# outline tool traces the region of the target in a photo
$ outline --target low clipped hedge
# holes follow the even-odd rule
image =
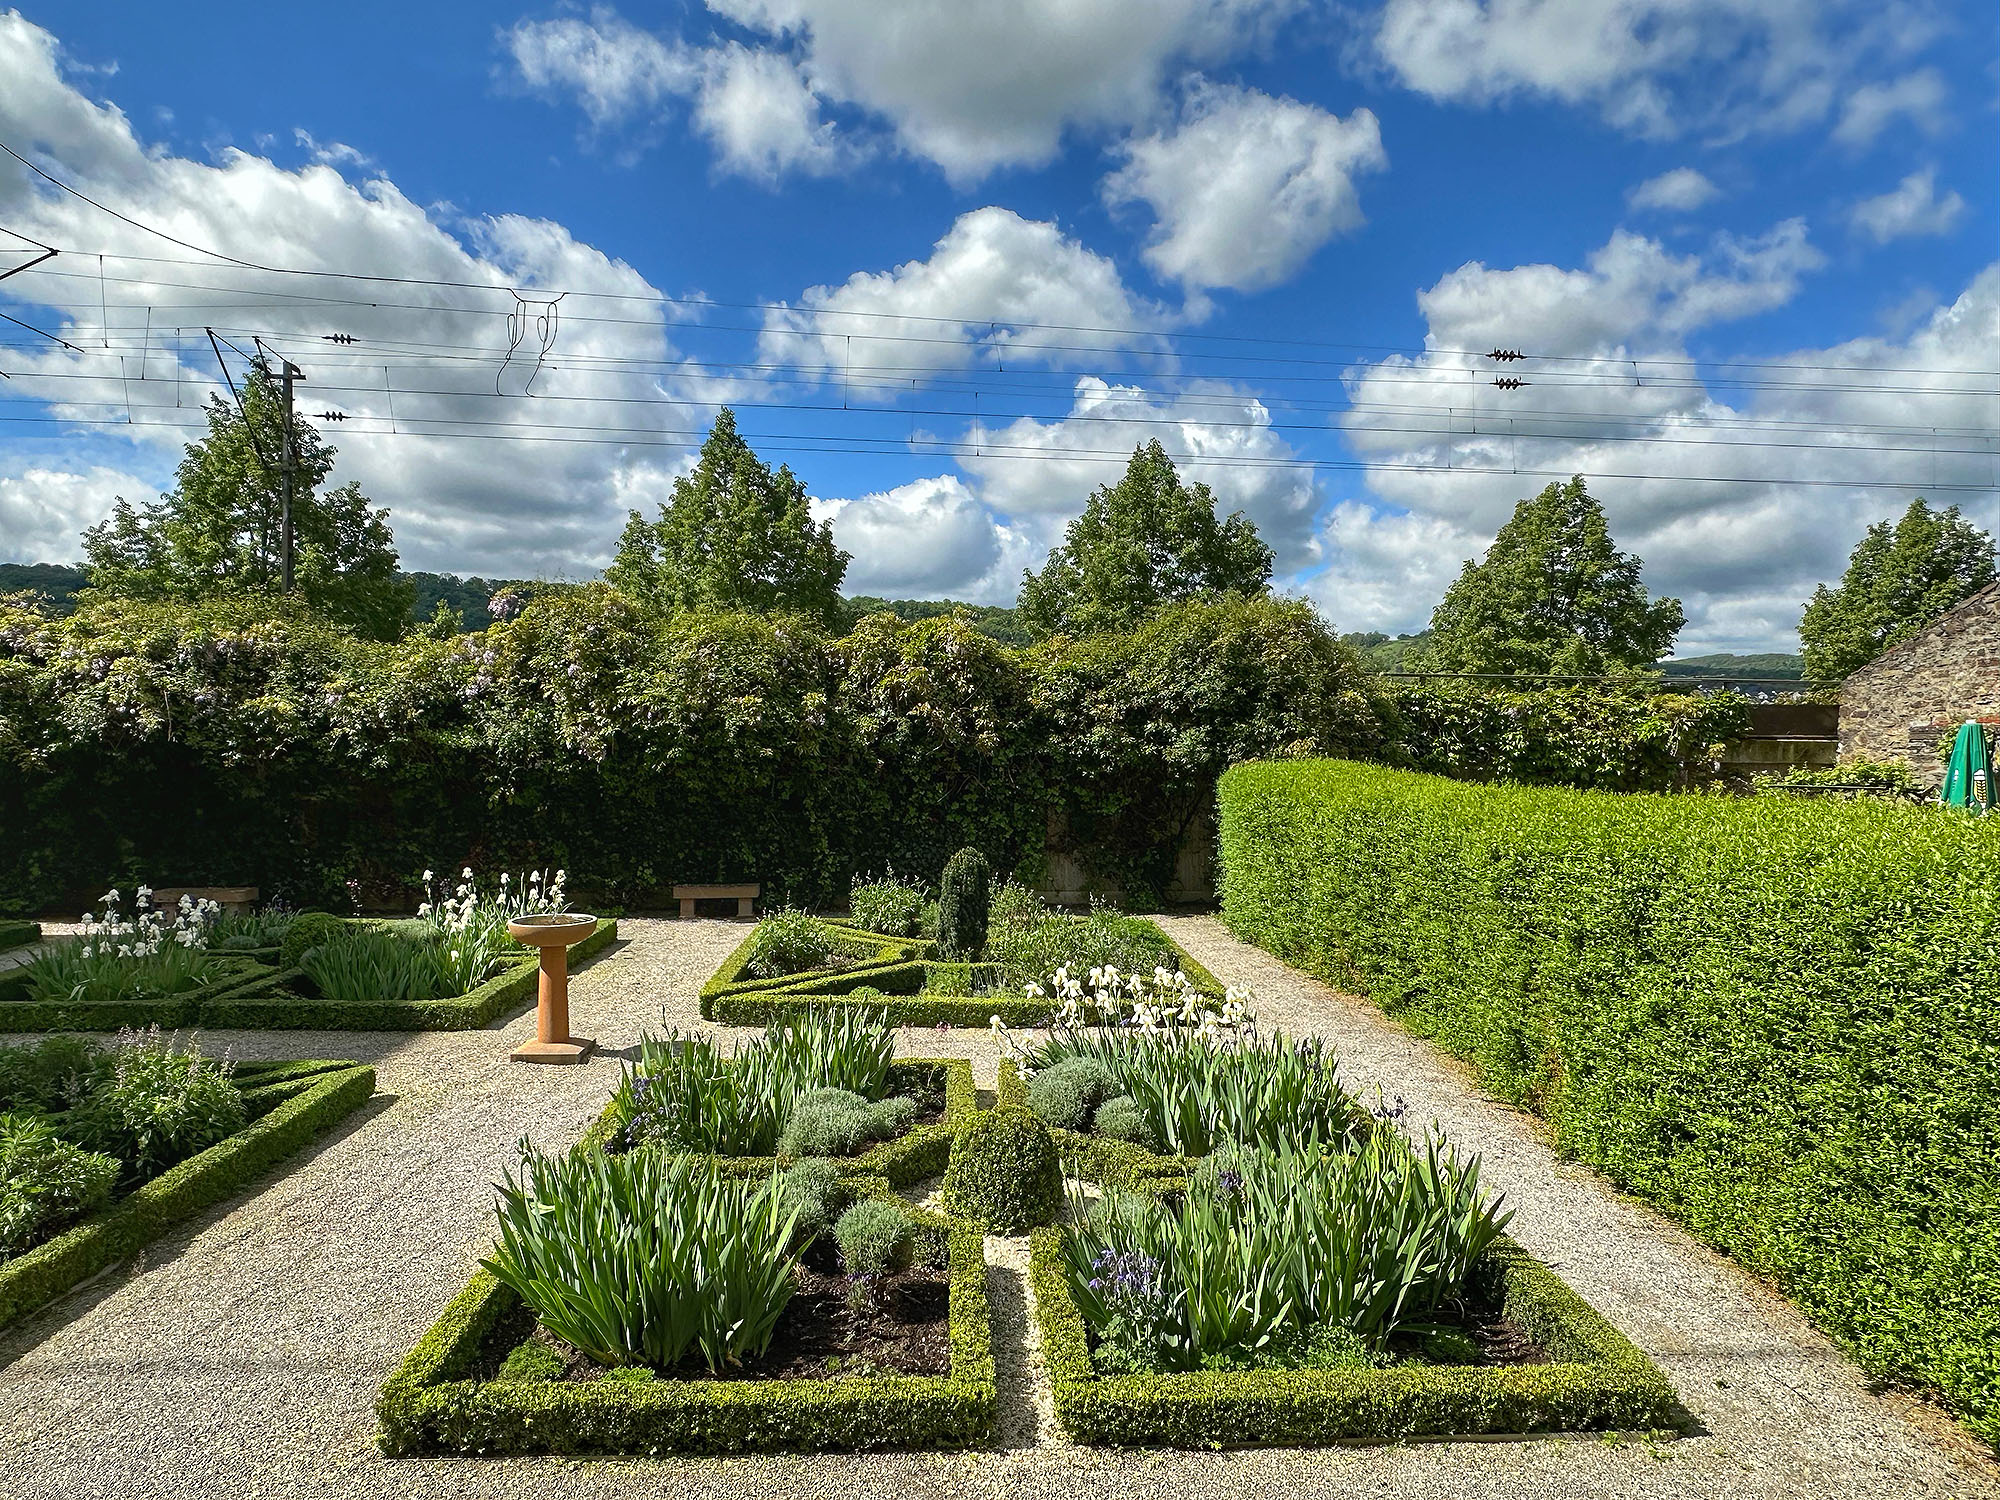
[[[1079,1443],[1213,1448],[1606,1430],[1662,1430],[1686,1423],[1672,1386],[1651,1361],[1552,1273],[1504,1236],[1477,1268],[1481,1293],[1548,1350],[1553,1362],[1541,1365],[1406,1366],[1384,1369],[1226,1371],[1101,1376],[1094,1370],[1086,1324],[1063,1277],[1059,1228],[1043,1228],[1031,1235],[1030,1272],[1036,1319],[1058,1419]]]
[[[1155,1153],[1136,1143],[1061,1128],[1049,1127],[1067,1175],[1105,1187],[1148,1188],[1159,1190],[1180,1184],[1190,1176],[1199,1159]],[[1015,1059],[1003,1058],[999,1064],[996,1104],[1028,1107],[1028,1090]]]
[[[38,923],[26,920],[0,919],[0,951],[38,942],[42,936],[42,929]]]
[[[345,1062],[314,1061],[238,1068],[237,1076],[251,1119],[242,1130],[172,1168],[58,1236],[0,1266],[0,1327],[40,1308],[109,1267],[129,1257],[185,1219],[237,1193],[366,1102],[375,1093],[374,1069]]]
[[[983,1242],[978,1233],[911,1211],[922,1227],[947,1236],[950,1373],[945,1376],[879,1376],[818,1380],[497,1381],[472,1378],[494,1334],[521,1307],[514,1293],[483,1270],[474,1277],[386,1382],[378,1398],[379,1442],[385,1453],[633,1455],[964,1447],[984,1440],[993,1429],[997,1400]]]
[[[768,1025],[798,1013],[802,1007],[851,1002],[881,1009],[895,1026],[986,1027],[996,1015],[1010,1026],[1035,1027],[1047,1024],[1052,1012],[1048,999],[1033,999],[1010,987],[992,994],[951,993],[983,983],[1005,985],[1005,969],[997,963],[944,962],[933,957],[934,945],[921,939],[900,939],[828,923],[849,942],[845,952],[869,960],[850,969],[755,980],[743,977],[754,935],[747,936],[723,962],[701,991],[701,1015],[714,1022],[735,1025]],[[1215,976],[1156,927],[1177,964],[1200,992],[1220,1001],[1225,991]]]
[[[293,992],[285,987],[303,978],[303,971],[232,958],[229,977],[174,997],[126,1002],[28,1001],[9,998],[26,988],[18,969],[0,977],[0,1032],[107,1031],[157,1024],[165,1028],[409,1031],[450,1031],[482,1028],[536,998],[540,960],[531,952],[464,995],[423,1002],[339,1002]],[[568,950],[572,967],[602,951],[618,938],[616,920],[600,919],[593,933]]]
[[[1884,802],[1646,796],[1468,784],[1337,761],[1239,765],[1221,783],[1223,917],[1234,932],[1307,970],[1370,995],[1406,1024],[1472,1062],[1494,1093],[1546,1116],[1557,1144],[1779,1286],[1878,1377],[1937,1392],[1989,1442],[2000,1442],[2000,936],[2000,821]]]
[[[902,1187],[940,1175],[946,1168],[955,1136],[980,1111],[971,1063],[964,1059],[897,1059],[891,1066],[892,1092],[895,1082],[909,1083],[919,1070],[942,1080],[946,1099],[940,1121],[913,1127],[904,1134],[849,1158],[827,1158],[844,1178],[880,1178],[887,1187]],[[762,1177],[794,1160],[786,1157],[710,1157],[710,1162],[719,1170],[732,1175]],[[608,1107],[586,1133],[578,1150],[608,1150],[616,1127],[612,1107]]]

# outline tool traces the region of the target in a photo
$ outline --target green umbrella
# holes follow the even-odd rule
[[[1966,808],[1976,813],[1984,813],[1996,807],[1993,760],[1982,725],[1969,719],[1959,728],[1948,763],[1940,801],[1946,805]]]

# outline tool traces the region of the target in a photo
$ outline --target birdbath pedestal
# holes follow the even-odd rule
[[[529,914],[509,920],[508,931],[518,942],[539,949],[540,968],[536,1039],[513,1050],[512,1060],[552,1064],[582,1063],[594,1049],[595,1041],[569,1035],[567,949],[595,931],[596,917],[577,913]]]

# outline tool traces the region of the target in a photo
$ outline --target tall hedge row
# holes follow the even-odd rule
[[[1224,919],[1237,934],[1322,977],[1364,991],[1411,1027],[1471,1062],[1494,1091],[1545,1116],[1561,1149],[1678,1218],[1704,1239],[1775,1281],[1876,1374],[1937,1391],[1988,1440],[2000,1442],[2000,823],[1887,803],[1607,794],[1465,783],[1349,762],[1239,765],[1220,782]]]
[[[771,894],[817,903],[842,899],[854,872],[895,868],[934,878],[952,851],[973,844],[1001,869],[1034,874],[1053,820],[1080,838],[1083,859],[1136,900],[1159,894],[1174,863],[1167,839],[1212,799],[1215,776],[1234,758],[1294,753],[1393,754],[1393,716],[1353,657],[1304,604],[1265,600],[1186,605],[1131,633],[1011,650],[952,617],[909,624],[878,614],[836,640],[796,620],[725,614],[652,615],[607,586],[546,595],[514,619],[469,636],[368,643],[271,603],[101,604],[61,619],[0,599],[0,911],[101,892],[107,884],[251,883],[304,904],[341,900],[350,881],[367,904],[411,899],[425,867],[564,865],[580,897],[631,904],[657,900],[672,881],[760,879]]]

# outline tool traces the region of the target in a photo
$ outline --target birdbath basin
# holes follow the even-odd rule
[[[597,920],[593,915],[576,913],[526,914],[509,920],[508,931],[519,943],[539,949],[540,965],[536,1039],[513,1050],[512,1060],[548,1064],[583,1063],[595,1046],[595,1041],[569,1035],[567,949],[595,932]]]

